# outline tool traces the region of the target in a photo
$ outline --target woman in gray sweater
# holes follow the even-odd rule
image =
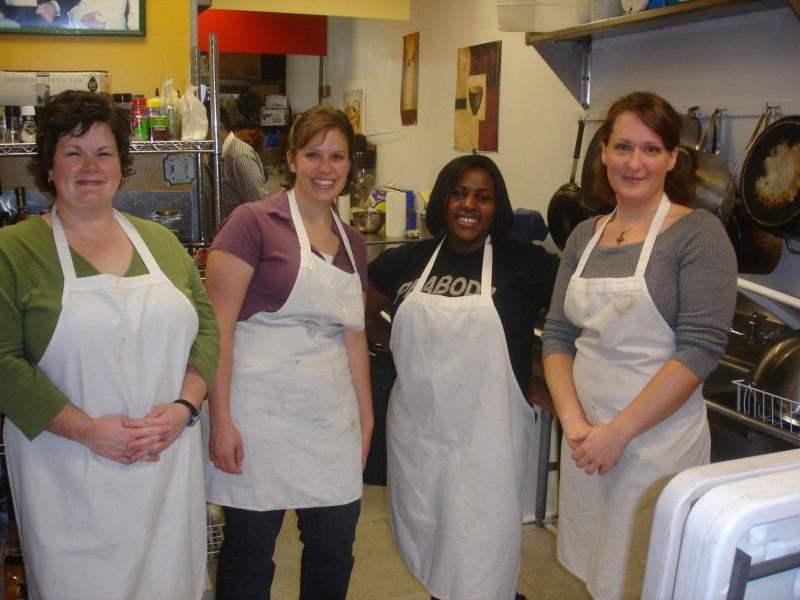
[[[711,213],[686,207],[694,192],[688,161],[678,150],[681,118],[667,102],[651,93],[633,93],[615,102],[601,128],[602,166],[593,192],[600,202],[616,207],[611,214],[582,222],[567,240],[543,336],[545,376],[564,432],[561,465],[558,546],[559,561],[585,582],[593,598],[640,598],[654,507],[659,494],[670,477],[683,469],[709,462],[710,439],[701,387],[724,351],[736,299],[736,258],[721,222]]]

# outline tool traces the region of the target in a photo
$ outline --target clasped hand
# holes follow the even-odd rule
[[[616,434],[611,424],[602,424],[595,426],[590,426],[574,434],[566,436],[568,444],[573,450],[571,456],[578,468],[584,469],[587,474],[591,475],[596,472],[600,475],[605,475],[615,466],[627,446],[627,442],[620,435]]]
[[[128,465],[140,461],[154,462],[159,460],[159,455],[176,440],[188,423],[188,414],[186,408],[178,404],[168,403],[155,406],[145,417],[137,419],[129,418],[122,415],[110,415],[94,419],[87,436],[86,445],[97,454],[120,463]]]

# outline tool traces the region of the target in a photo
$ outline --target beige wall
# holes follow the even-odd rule
[[[171,76],[176,87],[182,92],[189,77],[190,49],[190,0],[148,0],[146,7],[146,37],[115,37],[71,35],[19,35],[5,34],[0,37],[0,70],[67,71],[104,70],[112,73],[112,91],[151,94],[160,86],[162,77]]]

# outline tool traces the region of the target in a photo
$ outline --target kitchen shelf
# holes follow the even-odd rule
[[[135,154],[148,153],[187,153],[191,152],[210,153],[214,152],[214,140],[200,140],[198,141],[174,141],[152,142],[132,142],[130,145],[130,151]],[[30,155],[36,153],[36,145],[28,143],[16,143],[12,144],[0,143],[0,154],[14,156]]]
[[[620,16],[549,32],[530,32],[525,34],[525,43],[537,51],[575,98],[585,109],[590,105],[591,49],[593,41],[637,33],[659,28],[682,25],[783,8],[789,6],[800,20],[800,0],[692,0],[660,8]]]

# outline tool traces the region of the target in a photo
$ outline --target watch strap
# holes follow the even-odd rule
[[[173,402],[183,405],[190,411],[190,417],[187,426],[192,427],[199,419],[199,411],[192,403],[187,400],[183,399],[178,399]]]

